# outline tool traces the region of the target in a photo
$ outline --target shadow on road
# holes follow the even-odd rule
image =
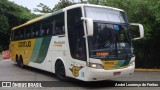
[[[68,78],[70,79],[67,81],[59,81],[61,80],[53,81],[39,81],[43,83],[43,85],[47,86],[48,87],[80,87],[91,88],[95,88],[93,89],[97,88],[112,87],[114,87],[116,83],[120,83],[122,82],[109,80],[103,81],[89,82],[79,81],[81,80],[76,80],[72,78]],[[24,69],[30,71],[40,74],[50,77],[56,78],[55,75],[55,74],[41,70],[34,68],[26,66],[25,67]],[[18,67],[16,64],[14,65]]]

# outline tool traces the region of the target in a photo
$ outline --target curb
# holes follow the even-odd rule
[[[135,71],[140,72],[160,72],[160,69],[135,69]]]

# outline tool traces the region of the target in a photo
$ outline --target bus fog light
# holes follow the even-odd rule
[[[89,65],[88,66],[92,68],[103,69],[103,66],[101,64],[93,63],[89,63]]]

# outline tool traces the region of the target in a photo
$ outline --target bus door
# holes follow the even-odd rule
[[[86,46],[85,42],[84,33],[83,21],[81,19],[82,15],[81,8],[73,8],[75,9],[68,10],[67,15],[67,20],[68,34],[69,44],[70,52],[72,63],[72,67],[71,69],[73,76],[77,77],[79,76],[83,78],[84,77],[85,69],[86,71],[85,67],[87,63],[86,50]]]

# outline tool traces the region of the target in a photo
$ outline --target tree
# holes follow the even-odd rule
[[[40,8],[42,9],[34,8],[35,13],[36,12],[45,13],[50,13],[58,10],[64,8],[73,4],[74,4],[74,3],[68,0],[61,0],[57,3],[59,4],[56,4],[54,8],[52,9],[48,7],[48,6],[41,3],[38,5],[36,6]]]
[[[38,5],[36,6],[42,9],[41,10],[37,8],[34,8],[34,11],[37,12],[44,13],[48,13],[52,12],[52,8],[51,10],[47,5],[45,5],[42,3],[41,3]]]
[[[120,8],[126,11],[130,22],[135,22],[140,23],[144,25],[145,32],[145,36],[144,39],[136,41],[133,42],[135,48],[136,60],[136,67],[151,68],[160,68],[160,56],[159,58],[160,52],[160,39],[157,38],[160,38],[160,26],[159,28],[160,22],[160,11],[159,13],[160,6],[160,2],[159,0],[155,0],[154,2],[150,0],[97,0],[99,2],[95,2],[96,0],[89,0],[90,2],[91,3],[98,4],[102,5],[115,7]]]
[[[58,2],[58,5],[57,3],[53,9],[53,11],[57,11],[58,10],[66,7],[74,4],[74,3],[68,0],[60,0],[60,2]]]
[[[8,49],[10,40],[10,31],[12,27],[19,25],[37,16],[33,14],[31,14],[30,10],[29,10],[26,8],[18,5],[13,2],[11,2],[7,0],[0,0],[0,14],[1,12],[0,19],[0,51],[2,51],[2,49]]]

